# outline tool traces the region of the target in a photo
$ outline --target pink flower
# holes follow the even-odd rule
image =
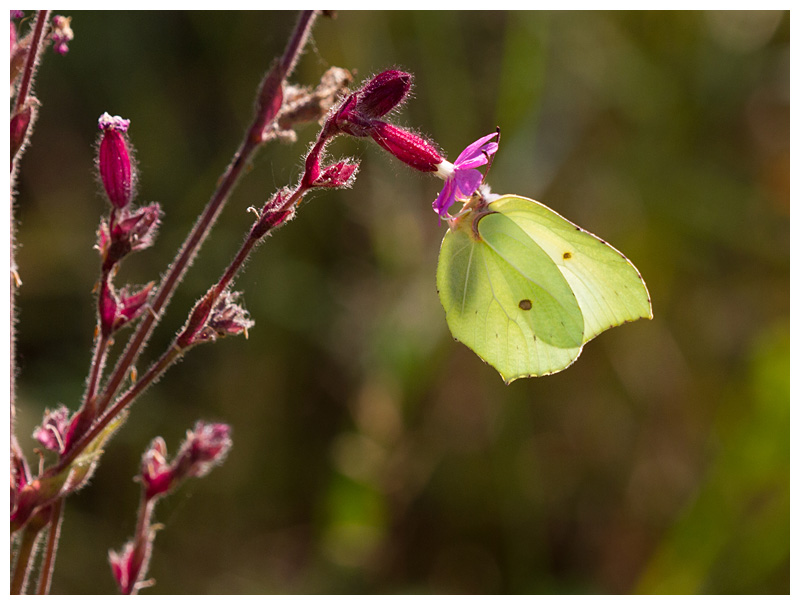
[[[483,181],[483,176],[476,168],[488,163],[488,156],[495,154],[498,148],[498,142],[488,142],[498,134],[493,133],[479,139],[468,146],[457,158],[453,165],[445,160],[437,166],[437,175],[445,180],[445,185],[433,204],[434,211],[444,218],[449,218],[448,209],[457,201],[466,201],[473,195]]]

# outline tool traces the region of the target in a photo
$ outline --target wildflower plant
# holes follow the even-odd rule
[[[391,122],[391,115],[407,101],[413,82],[412,74],[395,69],[383,71],[351,89],[352,77],[346,69],[331,67],[313,88],[292,84],[289,80],[320,11],[303,11],[281,56],[270,66],[257,89],[252,120],[216,188],[163,276],[142,285],[117,283],[119,268],[129,257],[152,246],[167,216],[160,203],[137,200],[138,170],[134,148],[136,116],[101,115],[97,123],[96,172],[108,205],[97,229],[98,278],[95,290],[96,325],[84,396],[76,410],[63,405],[47,410],[32,435],[50,455],[43,455],[39,464],[31,464],[15,438],[13,383],[11,405],[11,533],[13,548],[11,592],[17,594],[30,590],[32,570],[39,571],[33,588],[41,595],[49,591],[66,499],[88,483],[112,437],[130,416],[132,404],[176,362],[194,347],[229,336],[247,335],[255,323],[233,285],[253,251],[277,229],[292,221],[310,191],[351,188],[361,167],[358,159],[331,154],[331,145],[339,136],[370,140],[413,169],[443,178],[444,186],[433,202],[433,211],[449,225],[439,269],[450,297],[456,289],[447,276],[458,276],[462,262],[458,254],[469,245],[508,242],[507,237],[479,230],[479,221],[492,214],[510,216],[483,187],[484,174],[479,171],[498,150],[497,131],[472,142],[451,164],[429,138]],[[256,152],[271,141],[294,141],[296,127],[319,123],[319,132],[302,161],[302,172],[294,183],[281,187],[265,200],[250,204],[256,217],[228,266],[187,313],[185,322],[168,347],[139,375],[134,368],[185,274]],[[143,455],[137,480],[141,485],[138,517],[132,539],[120,548],[108,550],[111,573],[121,594],[134,594],[151,583],[148,569],[156,532],[155,505],[189,478],[202,478],[223,461],[232,446],[231,426],[198,420],[172,458],[162,437],[154,437]],[[44,48],[49,44],[57,54],[66,54],[74,37],[70,18],[39,10],[31,20],[11,10],[11,169],[12,201],[23,155],[29,142],[41,103],[32,94],[32,82]],[[549,342],[559,338],[571,340],[566,364],[547,366],[547,373],[569,366],[589,337],[581,327],[566,335],[541,332],[532,336]],[[552,277],[560,304],[568,308],[568,319],[581,319],[575,296]],[[500,370],[515,363],[506,358],[496,363],[484,353],[486,342],[471,343],[468,338],[463,341]],[[521,316],[541,302],[536,291],[517,303]],[[108,358],[112,343],[122,338],[127,344],[114,362]],[[460,305],[462,312],[471,296],[469,268]],[[12,292],[23,283],[12,256]],[[614,316],[598,331],[636,317]],[[636,310],[637,317],[649,314],[649,299]],[[462,248],[445,257],[456,237]],[[622,285],[642,294],[635,279]],[[516,248],[505,255],[508,262],[523,253]],[[451,299],[441,298],[451,322]],[[450,211],[456,202],[464,205],[454,215]]]

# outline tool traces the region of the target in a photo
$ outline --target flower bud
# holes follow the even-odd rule
[[[52,20],[53,30],[51,36],[54,46],[54,51],[62,55],[68,53],[68,43],[74,38],[74,34],[70,26],[71,21],[71,17],[66,17],[59,15],[55,15]]]
[[[413,78],[412,74],[395,70],[387,70],[373,77],[358,93],[358,101],[355,110],[368,118],[378,118],[397,108],[404,101],[410,90]]]
[[[348,163],[344,161],[339,162],[328,166],[322,169],[321,173],[313,183],[313,187],[335,188],[350,187],[355,179],[355,175],[359,167],[359,163]]]
[[[108,556],[109,561],[115,581],[121,594],[131,594],[138,577],[141,565],[135,556],[134,543],[129,540],[123,547],[119,553],[109,549]]]
[[[136,292],[129,292],[129,287],[123,287],[119,294],[115,294],[109,283],[105,280],[100,291],[98,305],[101,333],[106,337],[126,326],[143,312],[152,290],[154,282],[148,284]]]
[[[166,459],[167,453],[167,448],[164,440],[160,437],[156,437],[145,452],[142,459],[141,472],[141,479],[145,492],[145,496],[148,500],[165,493],[171,488],[173,481],[173,475],[172,470]]]
[[[400,160],[412,167],[423,172],[435,172],[438,166],[444,159],[437,151],[432,144],[417,134],[404,130],[394,125],[376,120],[371,123],[369,133],[373,140]]]
[[[99,147],[98,162],[99,174],[106,193],[109,200],[115,208],[120,209],[124,208],[131,202],[134,192],[136,175],[131,156],[131,147],[126,135],[130,122],[118,116],[111,117],[108,113],[104,113],[98,120],[98,127],[103,133]]]
[[[205,342],[214,341],[218,338],[243,333],[247,336],[247,330],[254,325],[246,310],[235,302],[240,293],[226,290],[216,298],[214,287],[195,305],[187,323],[177,338],[176,344],[181,348],[185,348]]]
[[[175,474],[181,478],[188,477],[201,477],[205,475],[215,466],[222,462],[230,449],[232,445],[229,426],[221,423],[208,424],[198,420],[193,430],[187,432],[187,437],[181,447],[174,464]]]
[[[122,211],[119,220],[114,219],[111,226],[103,219],[98,230],[96,247],[100,253],[103,263],[104,270],[109,270],[115,264],[121,261],[127,254],[145,249],[153,243],[160,223],[161,211],[159,204],[155,203],[137,210],[129,214],[129,208]]]
[[[42,424],[34,430],[33,437],[44,447],[49,450],[59,453],[64,452],[65,440],[65,435],[69,426],[70,418],[70,412],[67,407],[62,404],[55,410],[46,410],[43,419]]]
[[[161,436],[154,439],[143,456],[140,479],[145,490],[145,497],[149,500],[164,495],[188,477],[203,477],[216,465],[221,463],[232,445],[229,425],[215,423],[210,425],[199,420],[192,431],[187,431],[187,437],[172,462],[167,462],[167,447]]]
[[[28,103],[17,113],[10,119],[10,153],[12,160],[22,146],[25,141],[26,137],[35,109],[33,103]]]

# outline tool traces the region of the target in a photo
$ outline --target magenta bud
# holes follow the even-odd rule
[[[142,459],[141,472],[141,479],[145,492],[146,499],[150,499],[168,492],[173,482],[173,475],[172,470],[167,461],[167,448],[164,440],[160,437],[156,437],[145,452]]]
[[[198,420],[193,430],[187,432],[187,437],[182,445],[175,462],[175,473],[182,477],[201,477],[205,475],[215,466],[222,462],[232,446],[232,441],[230,437],[230,426],[219,423],[208,424]]]
[[[71,21],[71,17],[66,17],[59,15],[55,15],[52,20],[53,29],[51,35],[54,46],[54,51],[62,55],[68,53],[68,43],[75,37],[70,25]]]
[[[268,201],[264,205],[259,215],[258,219],[251,230],[249,237],[255,239],[260,239],[270,231],[293,217],[294,212],[294,208],[282,208],[289,194],[286,189],[281,189]],[[303,184],[304,189],[310,185]],[[305,174],[303,181],[305,184]]]
[[[43,419],[42,424],[34,430],[33,436],[43,447],[54,452],[61,453],[65,451],[65,438],[70,422],[70,412],[67,407],[63,405],[59,405],[55,410],[46,410]]]
[[[130,541],[125,544],[123,548],[119,553],[109,550],[108,556],[113,576],[121,594],[131,594],[138,577],[141,565],[135,556],[134,542]]]
[[[355,179],[355,175],[359,167],[359,163],[348,163],[344,161],[339,162],[325,167],[311,186],[317,187],[334,188],[350,187]]]
[[[25,141],[28,129],[32,119],[34,108],[32,104],[28,104],[10,119],[10,146],[11,158],[13,159]]]
[[[25,16],[23,10],[10,10],[10,19],[21,19]]]
[[[411,88],[413,78],[412,74],[396,70],[387,70],[373,77],[358,93],[358,102],[355,110],[368,118],[378,118],[398,107],[405,99]]]
[[[98,230],[96,247],[100,253],[103,263],[104,270],[109,270],[115,264],[122,260],[127,254],[145,249],[153,243],[160,223],[161,211],[159,204],[155,203],[136,210],[129,214],[129,209],[124,209],[120,212],[121,218],[112,217],[112,227],[103,219]]]
[[[219,338],[231,335],[243,334],[247,335],[247,330],[254,325],[246,310],[235,302],[241,293],[225,290],[217,298],[213,287],[196,305],[191,314],[187,323],[177,338],[176,344],[180,347],[184,348],[205,342],[214,341]]]
[[[105,113],[98,119],[98,126],[103,132],[99,148],[98,159],[98,167],[101,180],[108,198],[114,207],[118,209],[125,208],[132,200],[135,185],[136,175],[131,156],[131,148],[126,134],[130,121]]]
[[[123,287],[118,296],[106,280],[101,287],[98,304],[101,332],[106,337],[126,326],[143,312],[152,290],[154,282],[148,284],[136,292],[130,292],[128,287]]]
[[[430,142],[418,135],[382,121],[376,120],[372,122],[369,134],[378,144],[397,158],[415,169],[425,172],[435,172],[438,166],[444,159]]]

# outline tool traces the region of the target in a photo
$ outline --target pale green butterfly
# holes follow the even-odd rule
[[[442,242],[437,273],[437,287],[448,325],[454,338],[466,345],[497,370],[507,383],[523,377],[543,376],[564,370],[578,358],[585,343],[609,328],[642,318],[653,318],[648,290],[639,272],[625,256],[603,240],[577,226],[539,202],[517,195],[492,195],[486,186],[480,186],[456,217],[447,216],[450,227]]]

